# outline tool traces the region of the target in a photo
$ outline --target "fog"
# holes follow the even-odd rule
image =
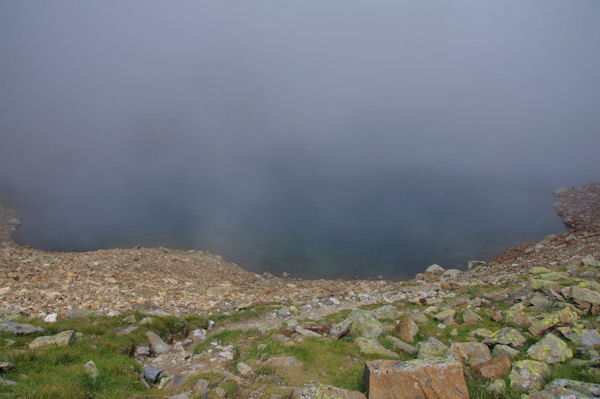
[[[468,258],[489,258],[510,245],[564,231],[551,206],[553,189],[598,180],[600,165],[600,1],[304,1],[299,2],[137,1],[73,1],[2,1],[0,9],[0,193],[21,215],[22,227],[15,237],[21,243],[52,250],[81,250],[139,245],[211,250],[251,270],[281,272],[307,276],[410,276],[434,261],[446,267],[464,267]]]

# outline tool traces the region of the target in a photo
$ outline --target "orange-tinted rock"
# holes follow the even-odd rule
[[[417,324],[409,317],[405,317],[396,325],[396,330],[400,338],[405,341],[411,343],[414,341],[414,337],[417,333],[419,328]]]
[[[384,399],[434,399],[442,398],[449,399],[468,399],[469,395],[463,375],[463,369],[460,363],[452,359],[437,358],[426,360],[414,360],[403,362],[380,360],[367,362],[365,366],[364,378],[369,398]]]
[[[503,378],[510,371],[511,367],[511,363],[510,359],[506,356],[502,355],[491,359],[481,363],[476,364],[473,368],[474,373],[478,376],[487,379],[496,379]]]

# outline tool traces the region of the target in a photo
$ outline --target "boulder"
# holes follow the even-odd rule
[[[560,311],[553,314],[547,316],[540,320],[536,320],[531,323],[529,327],[529,331],[534,335],[540,335],[553,328],[559,325],[569,325],[573,324],[577,321],[578,317],[574,311],[567,307],[566,307]]]
[[[288,367],[297,365],[302,363],[294,357],[290,356],[282,355],[278,355],[270,358],[266,360],[262,363],[263,366],[282,367]]]
[[[519,326],[528,327],[532,322],[531,317],[526,313],[522,311],[516,310],[507,310],[503,312],[503,319],[507,322],[519,325]]]
[[[396,353],[383,347],[376,339],[369,339],[362,337],[356,338],[356,343],[358,346],[361,353],[380,356],[388,358],[399,358],[399,355]]]
[[[480,377],[487,379],[499,379],[504,377],[510,371],[511,367],[511,363],[510,359],[506,356],[501,356],[479,363],[475,364],[473,367],[474,374]]]
[[[507,345],[503,345],[499,344],[500,345],[495,345],[492,352],[492,356],[495,357],[502,356],[506,356],[511,359],[512,359],[519,355],[520,351],[511,347]]]
[[[545,387],[543,390],[530,393],[527,397],[529,399],[591,399],[589,396],[583,395],[579,392],[559,387]]]
[[[556,282],[549,280],[535,279],[531,279],[528,284],[528,289],[538,291],[543,291],[551,289],[555,290],[559,290],[559,286]]]
[[[369,339],[374,339],[384,334],[384,329],[380,322],[367,311],[359,309],[354,309],[345,320],[332,327],[330,335],[337,338],[347,335],[359,337],[363,337]]]
[[[490,392],[498,393],[502,393],[506,389],[506,385],[505,381],[501,379],[497,379],[492,382],[487,386],[486,390]]]
[[[422,360],[440,357],[444,357],[448,351],[448,347],[440,341],[433,337],[429,337],[426,341],[419,343],[418,346],[419,351],[417,357],[417,358]]]
[[[556,330],[560,332],[564,337],[578,345],[591,348],[595,348],[600,346],[600,335],[597,329],[588,329],[576,327],[571,328],[569,327],[558,327]]]
[[[479,267],[483,267],[487,266],[487,263],[483,261],[475,260],[471,260],[473,261],[469,261],[467,267],[468,265],[468,270],[471,270]]]
[[[170,346],[166,343],[154,332],[149,331],[145,333],[150,345],[150,350],[154,355],[158,355],[166,353],[170,351]]]
[[[510,346],[516,349],[518,349],[523,346],[526,342],[525,337],[519,331],[514,328],[510,327],[505,327],[498,331],[493,333],[484,340],[484,343],[488,345],[495,345],[499,344],[506,345]]]
[[[157,381],[158,378],[163,371],[163,369],[161,368],[150,366],[144,366],[144,378],[149,381],[153,382],[153,383]]]
[[[28,335],[44,331],[42,328],[34,326],[30,324],[23,324],[7,321],[9,322],[4,322],[0,323],[0,330],[11,334],[20,335]]]
[[[589,308],[593,305],[600,305],[600,294],[590,289],[577,286],[571,286],[563,288],[560,292],[566,297],[571,299],[581,307],[585,309]]]
[[[513,363],[511,372],[509,374],[510,387],[527,392],[536,389],[538,390],[543,386],[544,378],[550,374],[550,368],[546,363],[533,360],[523,360]]]
[[[395,346],[396,349],[411,354],[417,353],[418,349],[414,346],[407,343],[395,337],[391,336],[387,336],[387,338],[393,342]]]
[[[463,320],[464,323],[468,325],[475,325],[479,323],[482,319],[477,313],[472,310],[468,310],[464,311],[462,316]]]
[[[469,365],[473,366],[477,364],[491,359],[490,349],[485,344],[478,342],[458,342],[451,345],[448,352],[448,356],[459,360],[463,366]]]
[[[564,341],[550,333],[537,343],[533,345],[527,350],[527,354],[532,358],[547,363],[556,363],[563,362],[573,357],[573,352]]]
[[[311,382],[303,386],[301,391],[297,397],[299,399],[348,399],[366,399],[365,395],[359,392],[351,391],[316,382]]]
[[[391,320],[396,319],[399,315],[400,314],[398,310],[395,306],[391,305],[386,305],[381,307],[380,307],[372,311],[371,310],[371,315],[377,319]]]
[[[397,324],[396,329],[399,337],[403,340],[407,342],[412,343],[416,334],[418,333],[419,327],[410,317],[406,316]]]
[[[437,275],[441,275],[444,273],[445,269],[440,266],[436,264],[431,264],[425,271],[425,273],[430,274]]]
[[[545,388],[566,388],[570,390],[576,391],[588,396],[595,397],[600,397],[600,384],[591,383],[573,380],[567,379],[556,379],[549,383]]]
[[[379,360],[367,362],[365,366],[364,378],[369,398],[384,399],[394,399],[398,398],[413,399],[436,399],[440,398],[451,399],[468,399],[469,395],[463,375],[463,369],[460,363],[453,360],[440,358],[425,361],[421,360],[414,360],[402,362]]]
[[[435,319],[442,322],[446,325],[452,325],[456,324],[454,318],[456,314],[456,310],[452,309],[445,309],[441,311],[440,312],[433,315],[434,319]]]
[[[70,345],[75,342],[76,338],[76,334],[74,330],[67,330],[53,336],[41,336],[36,338],[28,345],[30,349],[43,349],[53,345],[60,346],[65,346]]]
[[[236,365],[236,369],[241,376],[248,376],[253,374],[253,370],[252,369],[248,364],[241,362]]]

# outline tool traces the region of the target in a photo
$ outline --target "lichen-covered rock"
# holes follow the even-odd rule
[[[550,289],[558,290],[560,286],[556,282],[548,280],[536,279],[531,279],[529,282],[528,287],[530,290],[543,291]]]
[[[426,341],[419,343],[418,346],[419,351],[417,357],[419,359],[428,359],[440,357],[444,357],[448,351],[448,347],[440,341],[433,337],[429,337]]]
[[[582,394],[593,397],[600,397],[600,384],[590,383],[579,381],[567,379],[557,379],[548,384],[545,388],[565,388],[582,393]]]
[[[569,286],[561,289],[561,293],[566,297],[571,299],[580,306],[584,308],[588,308],[592,305],[600,305],[600,294],[590,289],[577,286]]]
[[[540,335],[549,330],[559,325],[570,325],[576,323],[578,316],[574,311],[567,307],[558,312],[545,317],[542,319],[533,321],[529,327],[529,331],[534,335]]]
[[[470,309],[463,312],[462,318],[463,316],[463,322],[468,325],[475,325],[479,323],[482,319],[477,313]]]
[[[11,334],[20,335],[27,335],[32,334],[43,331],[43,329],[39,327],[34,326],[30,324],[22,324],[14,322],[9,321],[0,323],[0,330]]]
[[[431,264],[425,271],[425,273],[436,275],[441,275],[444,273],[445,269],[440,266],[436,264]]]
[[[507,345],[517,349],[521,347],[525,344],[526,340],[524,336],[519,331],[514,328],[510,327],[505,327],[498,331],[493,333],[484,340],[484,343],[488,345],[496,345],[498,344]]]
[[[511,372],[509,374],[509,379],[511,387],[524,391],[530,391],[534,389],[540,389],[543,384],[544,378],[550,374],[550,368],[546,363],[533,360],[524,360],[513,363]]]
[[[522,311],[516,310],[507,310],[503,313],[503,317],[505,321],[511,323],[516,324],[520,326],[527,327],[532,323],[532,319],[528,314]]]
[[[153,354],[158,355],[166,353],[170,351],[170,345],[166,344],[155,332],[147,331],[146,336],[150,344],[150,349]]]
[[[567,327],[560,327],[556,329],[564,336],[564,337],[578,345],[591,348],[595,348],[600,346],[600,333],[595,329],[588,329],[576,327],[571,328]]]
[[[391,305],[387,305],[380,307],[372,311],[371,310],[371,315],[377,319],[384,319],[391,320],[397,318],[400,313],[396,307]]]
[[[564,341],[550,333],[537,343],[533,345],[528,349],[527,354],[534,359],[548,363],[556,363],[563,362],[573,357],[573,352]]]
[[[395,337],[391,336],[387,336],[387,340],[388,339],[394,343],[396,349],[405,352],[412,354],[417,353],[418,349],[414,346],[407,343]]]
[[[70,345],[75,342],[76,338],[76,334],[74,330],[67,330],[53,336],[41,336],[34,339],[29,345],[29,349],[43,349],[53,345],[61,346],[65,346]]]
[[[485,344],[478,342],[459,342],[452,344],[447,354],[447,355],[460,361],[463,366],[469,365],[473,366],[477,364],[491,359],[490,349]]]
[[[414,340],[414,336],[418,333],[419,327],[410,317],[406,316],[396,325],[396,330],[400,338],[407,342],[412,343]]]
[[[376,355],[381,356],[387,358],[399,358],[399,355],[396,353],[383,347],[376,339],[369,339],[362,337],[358,337],[355,341],[359,347],[360,352],[365,354]]]
[[[474,374],[480,377],[487,379],[496,379],[503,378],[510,371],[511,367],[511,363],[510,359],[506,356],[500,356],[489,360],[475,364],[473,367]]]
[[[451,359],[438,358],[425,361],[421,360],[414,360],[403,362],[377,360],[377,361],[366,362],[364,376],[369,398],[384,399],[410,398],[431,399],[443,398],[448,399],[468,399],[469,395],[466,385],[461,364]]]
[[[540,391],[533,392],[527,396],[527,399],[591,399],[591,398],[576,391],[564,388],[552,388],[546,387]]]
[[[452,309],[445,309],[437,313],[432,316],[437,320],[438,320],[442,322],[446,325],[452,325],[456,324],[454,318],[456,314],[456,310]]]
[[[505,381],[501,379],[497,379],[492,382],[487,386],[486,390],[490,392],[498,393],[502,393],[506,389],[506,385]]]
[[[337,338],[347,335],[351,336],[362,337],[369,339],[374,339],[384,334],[384,330],[382,325],[376,318],[372,316],[371,312],[359,309],[354,309],[345,320],[332,327],[330,335]]]
[[[544,267],[534,267],[529,271],[533,274],[539,274],[546,273],[550,272],[550,270]]]
[[[490,337],[493,333],[491,330],[484,328],[478,328],[474,330],[469,334],[477,338],[486,338]]]
[[[303,386],[302,390],[297,398],[300,399],[367,399],[361,392],[350,391],[317,382],[311,382]]]
[[[520,351],[511,347],[507,345],[503,345],[499,344],[500,345],[495,345],[492,352],[492,356],[495,357],[502,356],[506,356],[511,359],[512,359],[519,355]]]

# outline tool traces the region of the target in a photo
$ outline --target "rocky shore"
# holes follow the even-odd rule
[[[19,245],[9,237],[19,225],[16,213],[0,207],[0,397],[45,397],[300,398],[513,398],[600,397],[600,262],[600,184],[587,184],[580,187],[557,190],[555,210],[571,230],[567,233],[511,248],[488,263],[473,260],[461,270],[432,265],[411,281],[359,280],[311,280],[251,273],[215,255],[199,251],[178,251],[162,248],[112,249],[81,253],[46,252]]]

